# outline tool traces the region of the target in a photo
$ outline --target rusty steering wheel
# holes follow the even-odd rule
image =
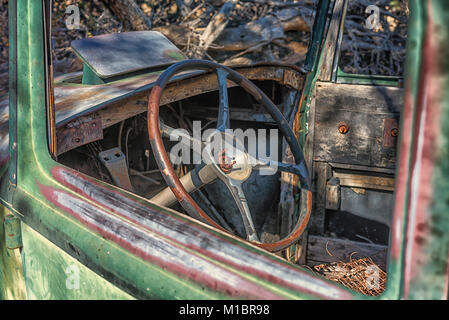
[[[153,153],[159,168],[168,186],[164,196],[174,196],[188,214],[225,232],[230,232],[221,226],[208,216],[192,198],[189,193],[210,182],[220,179],[226,184],[238,207],[242,217],[248,241],[269,251],[277,251],[285,249],[298,240],[307,225],[311,211],[312,195],[310,189],[310,180],[302,150],[294,134],[287,121],[275,105],[257,86],[237,72],[225,66],[206,60],[185,60],[170,66],[157,80],[149,96],[148,109],[148,126],[149,138]],[[188,70],[203,70],[215,72],[218,78],[219,96],[219,112],[217,124],[217,133],[226,139],[229,138],[227,131],[230,127],[230,114],[228,102],[227,79],[240,86],[260,103],[275,121],[290,147],[295,160],[294,164],[279,162],[274,163],[280,171],[292,173],[298,176],[301,188],[307,190],[307,210],[300,215],[292,231],[284,238],[278,241],[270,243],[261,243],[258,238],[243,190],[242,184],[250,175],[252,171],[268,167],[274,164],[272,160],[264,161],[252,158],[245,149],[241,142],[232,137],[232,146],[237,150],[231,160],[227,157],[226,146],[219,154],[218,158],[213,156],[211,152],[204,152],[209,156],[205,164],[199,165],[187,175],[188,179],[181,178],[182,182],[177,176],[165,149],[161,134],[174,134],[175,130],[159,122],[159,107],[162,94],[168,82],[175,74]],[[206,143],[206,150],[212,143],[209,139]],[[191,139],[191,143],[203,143]]]

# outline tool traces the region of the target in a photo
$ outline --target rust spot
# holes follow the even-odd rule
[[[218,157],[218,161],[220,168],[224,173],[228,173],[231,172],[232,169],[234,164],[236,164],[236,161],[230,161],[233,160],[226,156],[226,149],[223,149],[220,153]]]
[[[397,140],[398,134],[399,136],[398,121],[395,119],[384,119],[384,126],[383,147],[386,148],[392,148],[396,146]]]
[[[349,131],[349,126],[344,122],[340,122],[338,126],[338,130],[340,134],[347,134]]]
[[[417,230],[420,232],[425,232],[428,230],[428,226],[427,223],[419,223],[417,226]]]
[[[57,156],[65,152],[73,149],[85,144],[99,140],[103,139],[102,121],[98,114],[94,113],[90,115],[78,118],[77,120],[73,121],[62,127],[58,128],[56,133],[57,143]]]
[[[416,243],[420,246],[422,246],[426,243],[426,239],[420,236],[416,236],[415,239]]]

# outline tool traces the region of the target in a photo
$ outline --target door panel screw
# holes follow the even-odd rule
[[[344,122],[340,122],[338,126],[338,130],[340,134],[344,134],[348,133],[349,129],[349,126]]]

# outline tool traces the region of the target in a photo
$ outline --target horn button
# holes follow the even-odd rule
[[[232,134],[225,132],[216,132],[211,134],[207,140],[205,149],[207,157],[206,162],[210,163],[212,162],[216,169],[219,175],[229,179],[242,182],[248,179],[252,171],[252,167],[250,162],[250,158],[242,142]]]

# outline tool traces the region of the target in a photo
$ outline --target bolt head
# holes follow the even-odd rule
[[[394,137],[398,137],[399,133],[399,129],[397,128],[393,128],[391,131],[391,136]]]
[[[338,126],[338,130],[340,134],[344,134],[348,133],[349,129],[349,126],[344,122],[340,122]]]

